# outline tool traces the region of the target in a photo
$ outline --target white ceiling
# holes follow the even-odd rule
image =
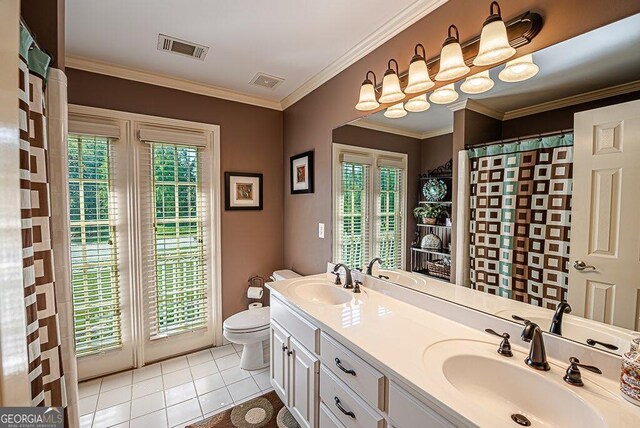
[[[329,67],[335,74],[348,64],[341,64],[348,56],[352,60],[370,51],[445,0],[269,0],[107,0],[66,0],[66,52],[69,57],[86,58],[215,86],[269,100],[280,102],[322,71]],[[156,50],[159,33],[211,47],[204,62]],[[247,84],[258,71],[286,79],[282,84],[272,90]]]
[[[457,102],[467,99],[478,101],[484,106],[501,113],[511,112],[515,110],[630,82],[640,80],[640,13],[633,16],[534,53],[534,61],[541,69],[533,79],[517,83],[504,83],[498,79],[498,74],[504,67],[499,66],[489,72],[496,85],[491,90],[483,94],[468,96],[459,90],[460,84],[455,84],[460,96]],[[432,104],[429,110],[419,113],[410,113],[401,119],[389,119],[383,116],[383,110],[358,121],[366,126],[380,126],[389,127],[414,134],[435,134],[450,130],[453,124],[453,113],[447,105]]]

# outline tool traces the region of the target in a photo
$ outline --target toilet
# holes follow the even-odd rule
[[[229,342],[237,344],[243,345],[243,349],[240,364],[241,368],[247,370],[255,370],[267,367],[269,363],[270,310],[269,306],[260,308],[248,309],[233,315],[225,320],[223,324],[223,335]],[[275,281],[279,281],[299,277],[300,275],[290,270],[280,270],[274,272],[271,279]]]

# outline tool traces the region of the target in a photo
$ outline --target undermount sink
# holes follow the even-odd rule
[[[325,305],[339,305],[348,303],[354,300],[355,294],[348,290],[336,285],[331,285],[326,282],[314,279],[312,280],[303,280],[295,281],[289,285],[288,292],[292,295],[308,302]],[[356,296],[361,300],[364,291]]]
[[[593,428],[606,426],[603,417],[584,398],[577,394],[577,388],[569,386],[562,381],[562,368],[553,367],[551,372],[539,372],[524,365],[525,354],[514,352],[514,357],[508,358],[498,355],[496,351],[498,344],[466,340],[448,340],[433,345],[424,352],[424,363],[431,376],[441,381],[452,395],[468,406],[473,406],[491,426],[520,426],[515,419],[528,420],[532,427],[589,427]],[[591,384],[588,389],[598,390],[597,385]]]

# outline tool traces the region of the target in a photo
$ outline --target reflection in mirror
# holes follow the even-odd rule
[[[640,62],[640,15],[636,15],[489,70],[454,84],[459,97],[455,103],[430,105],[426,111],[410,112],[401,118],[387,118],[382,110],[333,130],[334,259],[365,270],[372,259],[379,257],[382,262],[371,264],[368,274],[516,322],[531,320],[548,332],[605,351],[620,354],[627,352],[640,327],[640,215],[640,199],[636,187],[640,180]],[[538,68],[535,76],[522,81],[513,74],[531,67],[532,60]]]

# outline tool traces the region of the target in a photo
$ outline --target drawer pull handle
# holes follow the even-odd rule
[[[349,374],[353,376],[356,376],[356,372],[354,370],[350,369],[346,369],[341,363],[340,359],[336,357],[335,359],[335,363],[338,368],[345,373]]]
[[[288,348],[287,346],[283,344],[282,346],[282,350],[283,352],[287,350]]]
[[[338,397],[334,397],[336,406],[343,414],[355,419],[356,418],[355,414],[351,411],[348,411],[343,408],[340,401]]]
[[[293,351],[289,350],[288,352],[287,350],[287,355],[290,356],[293,354]]]

